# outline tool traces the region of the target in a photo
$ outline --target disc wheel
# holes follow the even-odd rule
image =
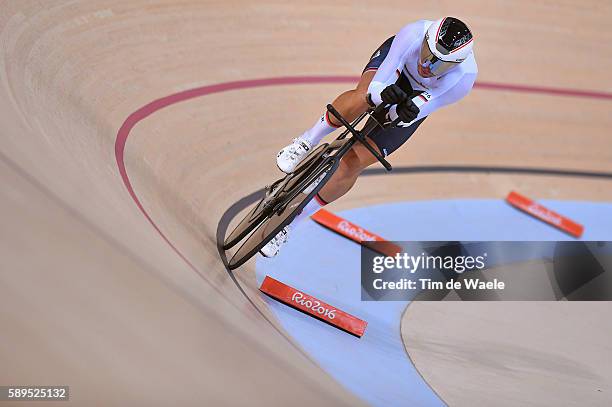
[[[226,238],[223,245],[223,249],[226,250],[232,247],[245,237],[272,213],[274,201],[276,198],[277,190],[270,194],[266,194],[246,215],[236,226]],[[277,182],[272,185],[276,185],[278,181]]]
[[[298,191],[295,191],[295,196],[288,202],[281,203],[282,209],[275,208],[274,212],[267,218],[261,221],[258,227],[249,235],[241,246],[234,254],[228,263],[229,269],[234,269],[245,263],[254,255],[266,244],[299,214],[304,207],[318,192],[332,175],[337,165],[335,160],[331,160],[315,171],[302,183],[300,183]],[[324,172],[328,173],[315,188],[307,194],[302,192]],[[287,191],[287,196],[293,195],[292,191]]]

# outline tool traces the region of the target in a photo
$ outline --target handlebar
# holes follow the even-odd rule
[[[381,104],[372,109],[371,110],[371,115],[377,116],[378,115],[385,115],[389,113],[391,109],[394,105],[388,104]],[[386,124],[385,128],[390,127],[395,127],[402,121],[399,116],[389,123]]]
[[[390,163],[374,148],[367,142],[361,132],[357,130],[330,104],[328,104],[327,109],[336,119],[352,133],[355,138],[365,146],[368,150],[384,167],[387,171],[391,171],[392,167]],[[387,106],[379,105],[374,109],[372,113],[373,115],[382,112]]]

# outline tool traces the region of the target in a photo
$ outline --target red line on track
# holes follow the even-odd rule
[[[153,101],[140,108],[128,116],[117,133],[115,145],[115,154],[117,166],[125,187],[141,212],[159,234],[179,257],[185,261],[192,270],[202,275],[194,265],[181,253],[159,228],[144,208],[135,192],[128,175],[124,160],[125,146],[131,131],[137,123],[159,110],[176,103],[202,96],[234,90],[269,86],[309,84],[344,83],[357,84],[359,76],[296,76],[294,77],[280,77],[235,81],[209,85],[188,90],[169,95]],[[477,82],[474,87],[480,89],[530,93],[534,93],[557,96],[579,97],[612,100],[612,93],[520,85],[486,82]]]
[[[527,93],[536,93],[554,96],[581,97],[584,98],[603,99],[612,100],[612,93],[583,90],[571,89],[555,88],[524,85],[507,84],[490,82],[476,82],[475,87],[480,89],[505,91]]]

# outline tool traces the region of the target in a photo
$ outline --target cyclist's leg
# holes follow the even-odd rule
[[[377,71],[369,70],[362,74],[360,80],[355,89],[347,91],[338,96],[332,103],[334,107],[347,121],[351,122],[368,109],[368,105],[366,100],[367,90],[372,79]],[[327,113],[327,119],[334,127],[340,127],[341,125],[334,116]]]
[[[340,113],[345,118],[350,122],[366,111],[368,107],[366,99],[367,90],[376,72],[386,57],[393,41],[394,37],[390,37],[385,41],[375,50],[370,59],[364,68],[359,82],[357,86],[354,90],[347,91],[334,100],[332,104]],[[334,117],[328,117],[333,125],[337,127],[341,125]]]
[[[367,149],[363,144],[357,143],[346,154],[342,159],[337,170],[332,177],[321,190],[318,195],[318,199],[326,203],[332,202],[347,193],[355,183],[358,177],[363,170],[378,161]],[[408,128],[399,127],[375,130],[366,140],[380,153],[384,156],[387,156],[395,151],[409,139],[425,118],[416,122]]]
[[[359,143],[355,145],[345,154],[340,163],[337,170],[331,178],[321,190],[319,193],[319,199],[326,203],[331,203],[345,194],[351,189],[359,175],[363,170],[377,161],[375,157],[369,152],[365,146]],[[379,150],[374,143],[368,140],[370,145]]]
[[[277,165],[282,172],[290,173],[294,171],[297,166],[307,155],[311,148],[317,145],[324,137],[340,127],[340,123],[336,123],[336,119],[327,112],[315,123],[313,127],[306,131],[289,145],[283,148],[277,155]],[[367,110],[368,106],[366,99],[367,89],[376,71],[368,71],[363,73],[361,78],[355,89],[344,92],[335,99],[332,104],[348,121],[352,121]]]
[[[376,71],[370,70],[363,73],[356,87],[343,93],[336,97],[332,104],[340,113],[344,117],[350,122],[367,110],[368,106],[366,99],[367,89]],[[326,111],[324,115],[315,123],[313,127],[304,132],[299,138],[308,142],[311,146],[315,146],[326,136],[342,125],[331,115]]]

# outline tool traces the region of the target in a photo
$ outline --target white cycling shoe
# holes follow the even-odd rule
[[[282,246],[287,243],[289,235],[290,230],[290,226],[285,226],[276,236],[261,249],[260,248],[260,253],[265,257],[270,258],[276,256],[279,252]]]
[[[277,165],[280,170],[285,173],[288,174],[292,173],[298,165],[306,156],[310,152],[312,148],[309,142],[300,138],[295,138],[291,144],[281,149],[277,155]]]

